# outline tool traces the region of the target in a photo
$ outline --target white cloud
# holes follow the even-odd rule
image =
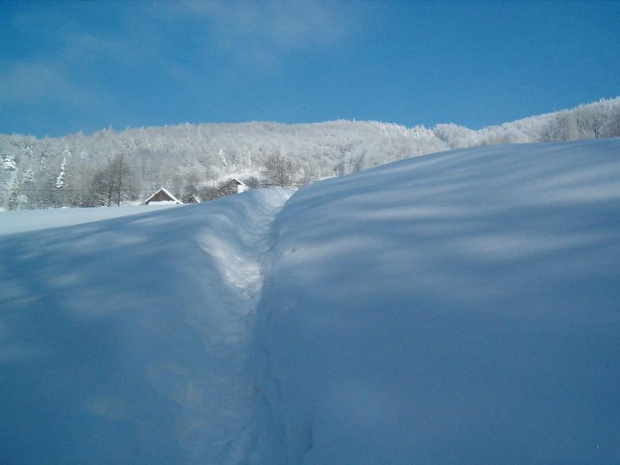
[[[0,73],[0,100],[23,104],[59,102],[72,106],[79,106],[97,104],[105,100],[101,95],[84,85],[71,79],[69,70],[59,61],[34,60],[17,62],[12,63],[7,70]]]
[[[0,74],[0,97],[4,100],[11,100],[27,102],[31,103],[48,99],[52,95],[59,93],[65,93],[71,86],[67,77],[60,67],[53,63],[39,62],[15,62],[5,71]]]
[[[36,8],[28,8],[13,19],[14,26],[23,31],[38,29],[43,37],[49,36],[50,47],[38,50],[38,55],[7,62],[0,72],[0,102],[20,105],[49,104],[94,109],[123,107],[123,100],[115,97],[119,90],[112,85],[118,82],[114,77],[126,74],[131,79],[138,70],[163,74],[176,83],[189,84],[204,81],[204,76],[213,72],[211,62],[203,58],[214,51],[235,67],[240,63],[254,70],[267,71],[280,69],[289,57],[297,52],[322,50],[337,47],[354,35],[368,9],[365,3],[316,0],[209,0],[181,0],[177,2],[128,3],[113,11],[97,32],[59,8],[43,13]],[[96,12],[95,4],[87,3],[75,6],[77,12],[82,9],[92,17]],[[192,32],[198,31],[198,39],[184,32],[190,25]],[[53,22],[54,28],[45,27],[45,20]],[[227,63],[220,63],[224,70]]]
[[[175,4],[173,8],[176,13],[183,15],[189,14],[206,19],[208,34],[214,45],[222,52],[231,54],[256,66],[270,67],[280,63],[291,53],[302,50],[337,46],[354,32],[360,19],[364,4],[357,3],[353,4],[336,1],[308,0],[285,1],[281,0],[256,1],[246,0],[235,1],[215,0],[209,1],[188,0]]]

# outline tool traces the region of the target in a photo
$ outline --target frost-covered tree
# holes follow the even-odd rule
[[[579,139],[579,130],[573,113],[567,111],[563,111],[551,118],[544,125],[541,132],[542,141],[567,141]]]
[[[64,191],[65,183],[65,172],[67,160],[66,158],[63,158],[55,183],[55,187],[56,191],[54,197],[55,206],[62,207],[67,205],[67,199]]]
[[[27,168],[23,173],[23,177],[22,181],[23,185],[34,186],[36,182],[36,178],[34,172],[31,168]]]
[[[595,138],[601,137],[602,130],[605,123],[605,116],[602,108],[597,105],[587,105],[577,108],[574,112],[577,126],[581,133],[582,137],[586,138],[590,137]]]
[[[9,171],[14,171],[18,168],[17,167],[15,159],[15,155],[11,154],[7,154],[5,153],[2,157],[3,169]]]
[[[65,183],[64,179],[65,177],[65,170],[67,161],[66,157],[64,157],[60,167],[60,171],[56,179],[56,187],[57,189],[61,189],[64,187]]]
[[[603,137],[620,137],[620,100],[614,104],[610,105],[608,113],[608,117],[605,125],[603,129]]]
[[[35,208],[36,206],[32,199],[35,197],[36,179],[35,174],[31,168],[27,168],[23,173],[22,178],[22,183],[21,188],[22,192],[21,199],[20,203],[22,208]]]
[[[462,126],[451,123],[447,124],[439,124],[435,126],[434,133],[438,138],[445,142],[450,149],[463,148],[474,146],[479,144],[479,135],[477,132]]]
[[[19,203],[20,187],[19,181],[17,176],[14,176],[9,189],[9,193],[7,207],[10,210],[15,210],[19,209],[20,205]]]
[[[32,171],[34,182],[28,186],[22,185],[21,202],[28,189],[32,207],[57,206],[57,199],[52,199],[62,162],[66,160],[63,181],[64,204],[78,206],[94,204],[93,193],[102,198],[101,190],[93,187],[94,180],[102,178],[102,170],[108,168],[110,154],[124,153],[123,163],[130,171],[131,191],[124,188],[126,198],[131,192],[145,197],[161,186],[184,191],[216,188],[218,184],[234,176],[243,180],[255,176],[265,184],[280,185],[306,183],[341,174],[347,174],[405,158],[457,148],[500,143],[520,143],[620,136],[620,97],[581,106],[571,110],[530,117],[496,126],[473,130],[454,124],[440,124],[431,129],[421,126],[409,127],[373,121],[333,121],[324,123],[291,125],[261,122],[241,124],[182,124],[177,126],[129,129],[120,132],[109,128],[90,135],[79,133],[57,138],[38,139],[32,136],[0,135],[0,205],[6,206],[13,171],[20,173],[25,182],[27,168]],[[117,204],[120,196],[116,194],[110,204]]]
[[[266,184],[271,186],[290,187],[293,185],[296,168],[293,162],[281,153],[271,155],[267,158],[264,171]]]
[[[94,174],[91,186],[91,194],[89,197],[88,203],[94,206],[100,205],[109,207],[113,205],[120,206],[121,202],[128,200],[131,196],[131,172],[123,154],[118,154]]]

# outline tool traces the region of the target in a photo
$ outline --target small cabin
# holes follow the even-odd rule
[[[244,192],[248,190],[248,186],[244,183],[236,178],[232,178],[229,182],[229,183],[232,187],[236,188],[236,193],[240,193]]]
[[[244,192],[248,189],[248,186],[236,178],[232,178],[220,184],[217,189],[219,197],[223,197]]]
[[[184,198],[184,202],[185,204],[189,204],[202,203],[202,201],[200,197],[196,194],[190,194]]]
[[[144,203],[147,205],[152,204],[160,205],[171,204],[184,204],[167,190],[165,188],[161,188],[156,192],[152,195],[146,199]]]

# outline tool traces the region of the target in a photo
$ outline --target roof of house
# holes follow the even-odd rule
[[[163,193],[172,201],[179,204],[183,204],[183,202],[182,202],[173,195],[166,189],[165,188],[161,188],[145,200],[145,204],[147,204],[155,197],[160,193]]]
[[[196,194],[190,194],[184,199],[186,199],[186,203],[188,202],[192,202],[192,200],[196,203],[201,203],[202,201],[202,199]]]

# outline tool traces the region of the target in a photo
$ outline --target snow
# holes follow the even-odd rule
[[[152,203],[163,204],[183,204],[183,202],[182,202],[173,195],[165,188],[161,188],[153,194],[144,201],[145,204],[149,204],[154,197],[161,192],[162,192],[167,195],[166,196],[170,198],[172,200],[166,201],[156,201]]]
[[[120,217],[154,212],[162,208],[167,208],[173,205],[150,204],[152,205],[88,208],[65,208],[41,210],[32,210],[0,212],[0,235],[5,235],[51,228],[63,227]]]
[[[265,399],[261,463],[346,464],[611,464],[620,458],[620,314],[620,139],[604,141],[478,148],[417,158],[311,186],[294,195],[277,218],[275,246],[259,311],[263,344],[261,386]]]
[[[110,464],[243,463],[254,435],[252,384],[249,367],[254,310],[262,282],[259,259],[268,246],[270,221],[290,194],[281,190],[261,190],[234,196],[221,201],[159,210],[152,214],[136,215],[68,227],[1,236],[0,256],[0,464],[62,463],[67,464]],[[71,217],[78,217],[82,211],[73,211]]]
[[[618,301],[620,280],[620,138],[572,143],[484,147],[426,156],[327,181],[296,191],[258,190],[211,202],[98,221],[89,210],[53,211],[43,227],[46,212],[13,212],[0,214],[0,390],[0,463],[299,464],[549,464],[611,464],[620,456],[620,378]]]

